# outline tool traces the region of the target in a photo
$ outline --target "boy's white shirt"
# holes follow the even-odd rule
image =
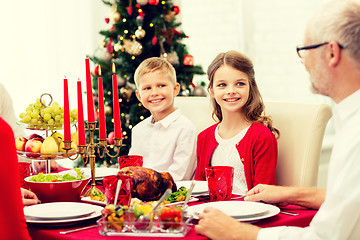
[[[152,115],[136,125],[132,130],[132,143],[129,155],[143,155],[143,167],[150,168],[162,172],[169,172],[175,181],[184,180],[189,180],[192,178],[196,165],[196,145],[197,131],[194,125],[189,119],[182,115],[180,110],[176,108],[176,110],[163,119],[157,122],[154,122]]]

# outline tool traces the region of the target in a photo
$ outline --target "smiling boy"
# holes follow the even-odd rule
[[[135,72],[134,77],[137,88],[136,92],[136,96],[146,109],[150,111],[152,115],[135,126],[132,130],[132,142],[129,154],[143,156],[143,166],[149,168],[159,171],[165,171],[170,173],[175,181],[180,180],[191,180],[195,169],[196,155],[196,142],[197,132],[195,127],[191,121],[181,114],[180,110],[174,107],[174,99],[178,94],[180,90],[180,86],[176,79],[176,73],[174,67],[166,60],[157,57],[153,57],[145,60],[139,65]]]

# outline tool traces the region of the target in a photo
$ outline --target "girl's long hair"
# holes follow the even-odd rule
[[[213,87],[214,75],[218,68],[224,65],[226,65],[238,70],[247,74],[249,78],[249,97],[242,110],[245,115],[245,119],[250,122],[259,122],[270,129],[271,133],[272,132],[278,139],[280,135],[280,131],[272,126],[272,121],[271,117],[263,114],[265,107],[260,93],[257,86],[255,79],[255,73],[254,69],[253,64],[249,58],[243,54],[236,51],[231,51],[224,53],[220,53],[212,62],[209,66],[207,72],[208,77],[209,81],[208,91]],[[213,97],[212,102],[214,110],[212,116],[214,120],[222,121],[222,113],[221,109],[219,105]]]

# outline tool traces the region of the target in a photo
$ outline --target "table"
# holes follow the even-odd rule
[[[144,239],[151,240],[160,239],[157,237],[136,237],[104,236],[100,235],[97,227],[72,233],[62,235],[58,232],[91,225],[96,224],[96,220],[90,220],[74,226],[59,228],[45,228],[40,225],[28,225],[28,228],[31,238],[35,240],[38,239],[52,239],[56,240],[67,239],[79,240],[94,239],[139,239]],[[298,206],[290,205],[286,207],[281,209],[286,211],[298,213],[298,216],[291,216],[279,213],[279,214],[270,218],[261,220],[253,223],[255,225],[262,227],[287,226],[295,226],[304,227],[308,226],[313,217],[317,211],[313,210],[306,209]],[[207,238],[196,233],[192,225],[191,228],[187,235],[183,238],[159,238],[164,240],[169,239],[189,239],[198,240],[207,239]],[[195,202],[188,205],[198,204],[204,202]]]

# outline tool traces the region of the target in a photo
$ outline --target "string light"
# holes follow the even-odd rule
[[[122,99],[119,99],[120,104],[122,101]]]
[[[128,32],[128,30],[124,30],[124,33],[127,34]]]
[[[133,126],[131,125],[129,125],[129,129],[132,129]]]
[[[123,131],[123,136],[127,135],[127,132],[125,131]]]
[[[165,1],[163,1],[160,3],[164,5],[165,3]]]
[[[107,94],[110,95],[111,95],[111,91],[108,91]]]
[[[152,27],[155,25],[152,23],[150,23],[149,26]]]
[[[126,115],[123,113],[121,113],[121,116],[124,117]]]
[[[144,116],[140,116],[140,120],[144,120]]]
[[[122,36],[118,39],[123,40],[124,40],[124,37]]]
[[[141,106],[143,105],[140,103],[138,103],[139,108]]]
[[[131,59],[134,60],[135,58],[135,56],[132,56]]]
[[[121,20],[125,23],[127,20],[128,19],[124,18]]]

